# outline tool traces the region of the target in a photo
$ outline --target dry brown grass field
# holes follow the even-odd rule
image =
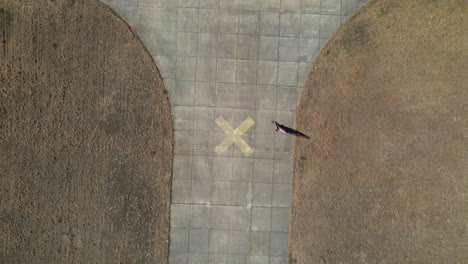
[[[301,98],[296,121],[297,129],[311,136],[311,140],[295,139],[295,173],[291,224],[290,263],[466,263],[467,215],[466,205],[468,161],[467,157],[468,143],[468,99],[466,89],[466,24],[464,17],[466,6],[463,1],[453,0],[442,1],[428,0],[376,0],[359,11],[340,28],[322,50],[312,67]]]

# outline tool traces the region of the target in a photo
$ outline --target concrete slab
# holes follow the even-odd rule
[[[341,0],[322,0],[321,3],[321,14],[332,15],[340,15],[341,11]]]
[[[193,180],[191,184],[191,203],[196,204],[204,204],[208,203],[211,199],[212,186],[211,181],[210,181]]]
[[[261,12],[260,15],[259,35],[262,36],[279,36],[280,24],[280,16],[278,12]]]
[[[161,66],[160,71],[162,77],[165,78],[174,79],[175,77],[176,56],[153,56],[154,59],[157,64]]]
[[[321,15],[320,28],[320,38],[323,39],[328,39],[331,35],[338,27],[340,24],[340,16],[332,15]]]
[[[238,10],[220,10],[219,15],[219,33],[222,34],[237,34],[238,32],[238,23],[239,19],[238,14]]]
[[[290,206],[291,198],[291,192],[292,186],[289,184],[273,184],[272,195],[272,203],[271,201],[272,206],[283,207],[288,207]]]
[[[194,8],[198,7],[198,0],[179,0],[179,7],[196,7]],[[159,1],[163,1],[166,2],[171,0],[157,0]],[[175,4],[174,2],[173,4]]]
[[[215,9],[219,8],[219,0],[199,0],[199,7],[202,8],[211,8]]]
[[[278,85],[296,86],[297,85],[297,81],[298,63],[296,62],[285,62],[281,61],[279,62],[278,75]]]
[[[273,209],[272,207],[271,224],[271,231],[289,232],[289,223],[290,209],[288,208],[278,208],[274,207]]]
[[[233,174],[232,181],[251,182],[252,180],[253,170],[254,162],[253,164],[253,159],[241,157],[242,158],[233,158]]]
[[[303,37],[318,38],[319,36],[320,24],[320,15],[312,14],[301,14],[300,21],[300,36]]]
[[[269,60],[274,61],[278,60],[278,56],[279,38],[277,37],[264,36],[260,36],[259,39],[259,59],[264,60]]]
[[[229,263],[230,259],[230,258],[229,254],[222,254],[210,253],[209,258],[209,263]]]
[[[276,109],[283,110],[289,110],[293,111],[296,109],[296,105],[298,94],[297,88],[294,84],[294,86],[284,86],[278,87],[277,92],[277,102]],[[299,64],[295,63],[290,65],[280,65],[280,67],[290,67],[291,74],[294,74],[294,77],[285,76],[285,79],[282,80],[282,82],[291,84],[296,83],[297,79],[298,69],[298,65]],[[288,72],[286,69],[282,72]]]
[[[288,242],[289,238],[288,233],[284,232],[271,232],[270,235],[271,242],[270,243],[270,256],[287,256],[288,254]]]
[[[152,54],[152,55],[163,56],[175,56],[176,54],[176,45],[173,44],[177,42],[177,36],[176,32],[155,32],[154,35],[154,40],[151,42],[153,47],[151,48]]]
[[[233,230],[242,230],[246,231],[250,230],[251,210],[250,208],[246,207],[232,207],[231,210],[231,216],[230,229]]]
[[[242,206],[249,206],[252,198],[252,184],[247,182],[232,182],[231,185],[231,205]]]
[[[209,257],[208,253],[189,253],[189,255],[188,262],[191,263],[195,264],[202,263],[209,263]]]
[[[246,108],[247,109],[240,109],[236,108],[234,111],[234,127],[232,128],[236,128],[239,126],[246,120],[250,117],[251,118],[256,118],[256,112],[254,108],[250,109]],[[251,128],[242,135],[242,139],[246,140],[246,142],[250,140],[248,135],[252,135],[254,130],[255,129]],[[243,84],[238,84],[236,88],[237,88]],[[236,147],[236,151],[241,149],[237,148]],[[253,140],[249,142],[253,143]],[[256,85],[252,85],[250,86],[254,86]],[[251,171],[250,174],[252,173]]]
[[[293,126],[295,117],[295,111],[287,111],[279,110],[277,111],[276,112],[276,119],[278,120],[282,120],[282,123],[287,126]],[[277,133],[278,137],[283,136],[283,139],[285,135],[283,134],[278,134]],[[291,140],[292,142],[292,139]]]
[[[176,179],[191,179],[192,175],[192,169],[191,171],[192,161],[192,156],[188,155],[174,155],[173,162],[174,169],[173,170],[173,178]]]
[[[185,180],[173,179],[172,186],[172,199],[174,203],[188,203],[190,202],[191,182],[190,180]]]
[[[268,263],[273,264],[285,264],[289,263],[287,257],[270,257],[269,260],[270,262]]]
[[[229,254],[230,231],[226,230],[210,230],[209,251],[209,253],[221,254]],[[227,255],[223,258],[229,258],[228,255]],[[224,262],[219,262],[222,263]]]
[[[233,35],[219,34],[218,37],[218,47],[217,56],[220,58],[236,58],[237,54],[237,35]]]
[[[268,256],[270,252],[270,232],[262,231],[251,231],[250,234],[250,246],[249,255],[254,256]]]
[[[213,106],[215,105],[216,95],[216,86],[214,82],[197,82],[196,85],[196,90],[194,91],[195,95],[195,105],[200,106]],[[197,122],[202,121],[208,117],[201,115],[200,116],[198,116],[202,119],[197,119],[196,118]],[[210,123],[210,126],[214,126],[213,117],[213,119],[209,119]]]
[[[247,255],[230,255],[230,263],[243,264],[249,264],[249,260]]]
[[[193,54],[196,54],[197,48],[197,40],[198,36],[197,33],[178,32],[177,35],[177,56],[193,56]],[[173,47],[173,42],[172,45]]]
[[[252,204],[256,206],[271,206],[272,202],[272,184],[268,183],[253,183],[253,199]]]
[[[306,63],[312,62],[312,61],[318,54],[320,47],[320,43],[319,39],[313,38],[302,38],[300,39],[299,48],[299,61],[302,62],[308,62]]]
[[[230,223],[230,219],[231,207],[229,206],[220,206],[214,205],[211,207],[210,224],[210,229],[229,229]],[[222,252],[216,252],[219,253],[224,253]]]
[[[254,153],[254,157],[257,158],[274,158],[274,145],[272,145],[272,142],[274,142],[274,135],[272,134],[256,134],[255,141],[255,147],[256,151]]]
[[[210,219],[211,213],[211,206],[207,205],[191,205],[191,215],[190,224],[191,228],[209,228]]]
[[[259,0],[240,0],[240,9],[243,10],[258,10],[259,8]]]
[[[258,12],[252,11],[239,11],[239,34],[246,35],[258,35],[258,30],[259,16]]]
[[[218,75],[217,81],[223,83],[235,83],[236,71],[236,64],[237,64],[235,59],[218,59],[217,64],[217,77]],[[229,97],[233,99],[234,99],[234,96]],[[228,105],[231,106],[233,105]]]
[[[304,85],[307,75],[311,69],[311,64],[309,63],[301,63],[300,61],[299,65],[298,74],[298,86],[299,84],[298,90],[298,94],[301,94],[303,85]]]
[[[268,264],[269,262],[269,257],[267,256],[250,256],[249,261],[250,259],[250,264]]]
[[[188,253],[181,253],[173,251],[170,251],[169,256],[169,264],[188,264]]]
[[[212,150],[215,146],[215,143],[213,139],[214,132],[210,131],[193,131],[194,136],[193,143],[193,150],[197,152],[200,155],[207,155],[211,154]]]
[[[173,227],[170,232],[171,242],[170,247],[170,251],[173,252],[178,252],[183,253],[188,252],[188,248],[189,242],[188,244],[189,238],[189,229],[185,228],[179,228]]]
[[[236,78],[237,76],[236,82],[239,84],[256,84],[257,74],[257,60],[238,60],[237,63],[237,69]]]
[[[281,13],[280,16],[280,36],[287,37],[298,37],[299,35],[300,23],[300,15],[296,13]]]
[[[279,135],[275,137],[274,147],[275,153],[290,153],[292,150],[293,146],[293,142],[292,138],[287,136],[288,135]]]
[[[174,122],[174,125],[175,129],[180,130],[193,130],[194,120],[193,107],[189,106],[176,106],[171,109],[173,109],[172,113]]]
[[[192,172],[192,179],[197,180],[206,180],[208,181],[213,179],[213,157],[209,156],[194,156],[193,159],[193,166],[191,170]]]
[[[241,59],[257,59],[258,49],[258,37],[256,36],[240,35],[238,37],[238,58]]]
[[[236,88],[236,102],[235,106],[238,108],[243,109],[255,109],[256,107],[256,99],[258,98],[258,94],[256,97],[255,95],[257,92],[257,85],[255,84],[238,84]],[[256,66],[257,68],[256,61],[255,62],[255,69],[252,75],[255,75],[255,77],[251,77],[251,78],[256,80],[256,73],[257,71]],[[246,76],[246,80],[250,77]],[[245,121],[245,118],[241,119]],[[251,116],[252,118],[255,116]]]
[[[363,0],[140,0],[108,0],[109,4],[134,28],[154,58],[163,77],[173,108],[175,141],[173,170],[170,263],[223,263],[244,264],[287,263],[287,250],[292,177],[292,138],[275,132],[271,119],[293,127],[297,98],[311,63],[329,37],[344,19],[362,5]],[[236,145],[231,145],[218,156],[212,150],[227,137],[226,132],[213,121],[221,115],[234,130],[249,116],[256,123],[242,135],[243,139],[255,152],[247,158]]]
[[[230,205],[231,199],[231,182],[229,181],[213,181],[213,190],[211,198],[211,203],[215,205]]]
[[[208,253],[209,238],[209,234],[210,230],[208,229],[190,229],[189,250],[190,253]]]
[[[174,149],[174,153],[177,154],[187,155],[192,153],[193,141],[193,133],[190,131],[179,130],[174,132],[174,139],[175,145],[176,143],[178,147]]]
[[[206,33],[198,33],[197,55],[199,57],[216,57],[217,51],[217,36],[216,34]]]
[[[321,0],[299,0],[299,2],[300,8],[302,12],[307,13],[319,14],[321,9]]]
[[[271,208],[269,207],[252,207],[252,211],[251,228],[252,231],[270,231],[271,229]]]
[[[257,109],[270,109],[268,110],[276,109],[276,86],[264,85],[257,85],[257,90],[256,105]],[[257,117],[257,125],[259,119]]]
[[[218,180],[231,180],[232,178],[232,159],[228,157],[214,157],[213,160],[213,179]]]
[[[281,1],[279,0],[260,0],[260,10],[269,11],[279,11],[281,7]]]
[[[179,9],[178,10],[178,14],[177,31],[182,32],[197,32],[198,26],[198,9],[194,8],[181,8]]]
[[[216,59],[214,58],[197,58],[197,63],[196,80],[199,81],[208,82],[212,82],[216,80]],[[207,94],[208,97],[212,96],[211,94]],[[213,93],[213,90],[209,92]]]
[[[176,75],[176,79],[183,81],[195,81],[196,73],[196,58],[190,57],[177,57]],[[190,84],[190,86],[193,90],[193,84]],[[182,97],[186,97],[186,95],[181,95]]]
[[[249,231],[231,231],[230,237],[231,241],[230,242],[229,253],[233,255],[244,255],[248,254],[249,250]]]
[[[278,160],[274,162],[273,167],[274,165],[273,174],[273,182],[276,183],[292,183],[292,176],[289,172],[293,169],[293,164],[292,160]]]
[[[190,205],[184,204],[172,204],[171,207],[171,215],[172,213],[171,222],[171,227],[175,227],[188,228],[190,227],[190,215],[191,209]]]
[[[218,33],[218,23],[213,23],[213,21],[218,21],[218,10],[214,9],[199,9],[198,28],[198,32],[203,33],[211,33],[215,34]]]
[[[239,5],[239,0],[220,0],[220,9],[237,9]]]
[[[274,61],[267,61],[259,60],[258,63],[257,82],[258,84],[275,85],[278,83],[278,62]]]
[[[282,61],[287,61],[296,62],[298,61],[299,51],[299,38],[287,37],[280,37],[279,40],[279,60]]]
[[[254,159],[254,169],[253,180],[254,182],[263,183],[272,183],[273,179],[273,173],[274,161],[270,159]]]
[[[193,105],[194,103],[193,96],[195,92],[195,86],[193,82],[181,81],[177,81],[175,82],[174,93],[174,97],[173,99],[174,105]],[[179,61],[179,64],[184,63],[181,61]],[[186,66],[181,66],[182,69]]]
[[[348,0],[346,1],[342,1],[341,11],[341,15],[346,16],[352,15],[355,11],[365,4],[369,0]]]
[[[141,9],[143,14],[150,16],[152,20],[151,19],[152,24],[157,32],[172,32],[176,31],[177,27],[178,17],[178,10],[175,8],[163,7],[159,7],[154,9],[151,8],[147,9]],[[148,10],[149,11],[145,14],[144,10]],[[140,15],[141,17],[141,12]]]

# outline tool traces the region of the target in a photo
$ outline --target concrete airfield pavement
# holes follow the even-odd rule
[[[292,160],[293,138],[289,135],[276,133],[270,121],[275,120],[294,128],[296,105],[302,85],[311,63],[321,47],[344,20],[367,1],[361,0],[101,0],[119,14],[137,34],[153,57],[162,75],[172,106],[175,142],[174,151],[169,264],[229,263],[234,264],[288,264],[288,244],[293,168]]]

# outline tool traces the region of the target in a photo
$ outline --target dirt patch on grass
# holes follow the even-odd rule
[[[97,1],[71,0],[18,1],[0,1],[0,151],[0,263],[167,263],[170,194],[170,182],[172,159],[172,129],[169,102],[159,73],[150,55],[125,23],[107,7]]]
[[[467,150],[468,125],[464,46],[465,35],[464,18],[465,6],[463,1],[454,0],[440,1],[416,0],[377,0],[366,6],[344,24],[321,51],[307,80],[298,110],[296,123],[298,130],[310,136],[311,140],[295,139],[295,174],[291,224],[290,263],[462,263],[466,257],[466,179],[468,168]]]

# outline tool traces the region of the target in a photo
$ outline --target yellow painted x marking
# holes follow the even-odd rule
[[[234,129],[226,122],[224,118],[220,116],[215,121],[224,131],[228,136],[214,149],[215,153],[219,155],[225,151],[232,143],[236,144],[244,154],[248,158],[254,151],[241,137],[250,127],[254,125],[255,122],[249,117],[244,121],[235,129]]]

